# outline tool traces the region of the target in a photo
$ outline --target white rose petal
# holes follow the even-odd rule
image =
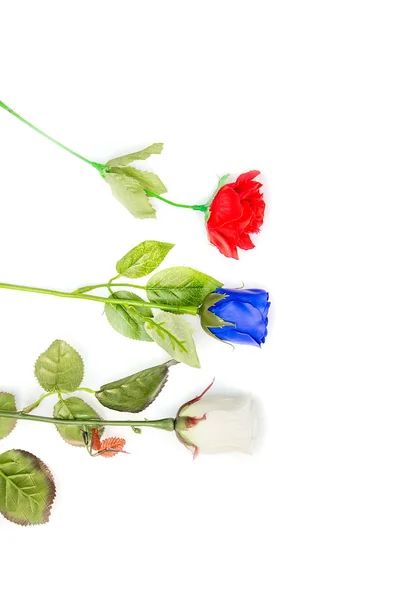
[[[215,453],[235,451],[251,453],[257,432],[257,417],[254,403],[250,398],[244,397],[235,398],[203,396],[200,400],[184,406],[179,413],[178,417],[192,417],[201,419],[204,414],[206,418],[185,429],[180,429],[179,434],[188,444],[196,447],[200,453]]]

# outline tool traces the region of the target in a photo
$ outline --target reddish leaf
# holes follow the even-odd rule
[[[127,441],[121,438],[111,437],[113,438],[108,438],[102,441],[99,449],[98,454],[104,457],[112,457],[119,453],[124,451],[123,449]]]
[[[92,429],[92,434],[91,449],[95,451],[99,455],[105,457],[113,457],[118,453],[125,452],[123,449],[127,441],[121,438],[113,437],[101,441],[97,429]]]

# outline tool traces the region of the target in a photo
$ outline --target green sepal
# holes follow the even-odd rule
[[[95,396],[103,406],[116,411],[136,413],[140,412],[147,408],[157,397],[164,387],[168,379],[169,367],[177,364],[177,360],[169,360],[163,364],[143,370],[130,376],[102,386]]]
[[[226,184],[230,176],[230,174],[229,173],[220,177],[218,182],[217,187],[215,191],[214,196],[215,198],[215,196],[221,188],[222,187]]]
[[[210,207],[215,197],[219,191],[226,183],[230,176],[230,174],[226,174],[219,178],[217,186],[206,205],[205,216],[205,221],[207,222],[210,217]]]
[[[203,303],[199,309],[199,313],[202,329],[209,335],[215,339],[219,341],[224,341],[217,337],[214,333],[209,330],[209,327],[221,328],[227,326],[233,326],[233,327],[237,326],[233,323],[225,321],[216,314],[210,311],[209,309],[216,304],[221,300],[227,297],[227,295],[214,292],[206,297]]]
[[[219,178],[216,188],[210,198],[207,204],[210,206],[215,197],[219,191],[226,183],[230,176],[230,174],[226,174]]]
[[[14,523],[24,526],[42,524],[48,522],[56,491],[53,477],[47,466],[33,454],[23,450],[9,450],[0,455],[0,511],[6,519]]]

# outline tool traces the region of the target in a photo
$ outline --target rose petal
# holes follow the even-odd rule
[[[239,197],[233,189],[225,185],[219,191],[213,200],[210,207],[210,217],[207,223],[207,228],[212,229],[233,221],[235,221],[241,218],[243,212]]]
[[[243,301],[236,301],[231,299],[228,301],[222,301],[213,306],[210,310],[215,313],[226,322],[234,323],[235,327],[230,326],[219,330],[229,329],[248,334],[259,344],[262,339],[265,338],[266,328],[265,318],[260,310],[251,304]],[[216,337],[221,337],[218,332]]]
[[[230,258],[238,259],[237,244],[237,235],[233,235],[232,232],[226,232],[222,233],[221,231],[213,230],[208,230],[208,236],[211,243],[217,247],[219,251],[227,257]]]
[[[223,327],[221,328],[209,327],[210,332],[217,336],[220,340],[230,342],[236,344],[241,344],[255,346],[260,347],[260,344],[250,335],[246,333],[237,330],[233,327]]]
[[[268,292],[262,289],[252,288],[254,289],[237,289],[217,288],[215,293],[227,295],[226,297],[218,301],[218,303],[211,307],[209,310],[218,314],[218,307],[231,301],[232,300],[246,302],[257,308],[265,318],[267,316],[270,305]]]
[[[253,213],[250,204],[246,202],[243,202],[242,205],[243,213],[241,218],[238,222],[238,223],[239,236],[242,231],[246,231],[246,229],[249,225],[252,220]]]
[[[252,170],[250,171],[240,175],[236,180],[236,184],[240,185],[244,182],[253,180],[256,177],[261,174],[260,171],[256,170]]]
[[[245,203],[250,205],[252,212],[252,217],[246,229],[246,233],[258,233],[263,223],[265,210],[266,205],[261,194],[257,193],[246,199]]]
[[[238,243],[238,247],[244,250],[246,250],[253,249],[255,246],[253,242],[251,240],[248,234],[244,232],[242,232],[239,237]]]
[[[235,189],[236,193],[239,194],[240,199],[244,199],[250,195],[256,192],[262,187],[262,183],[258,181],[248,181],[236,186]]]

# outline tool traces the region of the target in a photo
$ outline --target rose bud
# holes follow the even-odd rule
[[[210,242],[218,248],[221,253],[228,257],[238,259],[237,247],[246,250],[255,248],[248,234],[259,233],[264,218],[265,204],[261,190],[262,183],[254,180],[261,172],[254,170],[239,176],[235,182],[222,185],[217,192],[210,205],[206,226]]]
[[[257,420],[254,401],[247,397],[234,398],[228,397],[203,397],[210,388],[212,383],[200,396],[186,403],[180,408],[175,421],[175,429],[177,437],[188,449],[192,450],[194,458],[200,453],[211,454],[225,452],[237,451],[250,454],[252,451],[257,431]]]
[[[202,326],[205,331],[214,337],[226,342],[259,346],[264,343],[267,335],[268,313],[270,305],[268,293],[261,289],[233,289],[217,288],[217,290],[207,296],[199,310]]]

